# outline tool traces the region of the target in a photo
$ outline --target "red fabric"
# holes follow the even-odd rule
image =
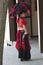
[[[20,37],[21,31],[19,30],[16,35],[16,45],[15,46],[17,50],[19,49],[19,45],[20,43],[20,47],[24,49],[25,49],[25,45],[23,40],[21,41]],[[21,44],[22,42],[22,46]]]
[[[17,32],[17,35],[16,35],[16,45],[15,46],[17,50],[19,50],[19,48],[23,48],[25,50],[25,44],[23,38],[21,42],[21,36],[20,35],[21,34],[21,31],[20,30]],[[30,42],[28,41],[28,49],[31,49]],[[29,39],[28,39],[29,40]],[[20,45],[20,46],[19,46]]]
[[[19,49],[18,42],[16,40],[16,46],[15,46],[17,50]],[[23,41],[22,44],[21,49],[22,47],[25,51],[25,46]]]
[[[20,39],[20,31],[17,31],[16,38],[16,45],[15,46],[18,51],[19,47],[19,43],[18,45],[19,41],[18,39]]]
[[[20,20],[16,20],[16,23],[20,22],[18,21]]]
[[[16,24],[17,22],[19,27],[24,27],[22,26],[27,24],[27,23],[22,17],[20,20],[16,20]]]
[[[16,46],[15,46],[18,51],[18,43],[16,41]]]
[[[21,36],[22,32],[21,34],[21,30],[18,30],[16,36],[16,45],[15,46],[18,51],[19,47],[23,48],[25,51],[25,46],[24,39],[22,39],[22,42],[21,39],[22,37]],[[27,23],[22,17],[21,20],[16,20],[16,24],[17,22],[19,27],[24,27],[22,26],[27,24]],[[31,48],[30,43],[29,41],[28,44],[29,50]],[[20,22],[19,23],[19,21],[20,21]]]

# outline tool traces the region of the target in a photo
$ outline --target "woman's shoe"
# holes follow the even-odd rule
[[[22,58],[19,60],[24,61],[24,59]]]

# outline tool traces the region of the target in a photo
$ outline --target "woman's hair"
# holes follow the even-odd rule
[[[18,15],[20,18],[22,13],[23,14],[24,13],[25,15],[26,11],[21,11]]]
[[[18,14],[18,21],[20,18],[24,18],[20,15],[25,12],[20,12],[22,13]]]

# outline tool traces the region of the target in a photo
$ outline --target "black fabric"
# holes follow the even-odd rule
[[[19,50],[19,58],[24,58],[25,51],[21,48]]]
[[[25,35],[24,40],[25,46],[25,50],[21,48],[19,48],[19,58],[22,58],[26,60],[29,60],[31,57],[30,49],[28,47],[28,35]],[[22,33],[21,38],[23,35]],[[21,40],[22,42],[22,37]]]
[[[25,60],[29,60],[31,58],[30,49],[28,52],[20,48],[19,53],[19,58],[23,58]]]
[[[25,46],[25,50],[28,50],[28,35],[26,33],[24,38]]]

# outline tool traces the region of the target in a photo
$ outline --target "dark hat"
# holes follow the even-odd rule
[[[15,4],[10,10],[10,17],[13,16],[13,17],[17,15],[18,13],[18,15],[22,13],[23,12],[28,12],[26,13],[30,14],[30,4],[28,4],[24,2],[22,2]]]

